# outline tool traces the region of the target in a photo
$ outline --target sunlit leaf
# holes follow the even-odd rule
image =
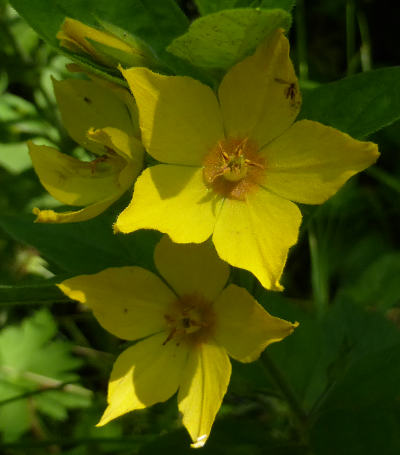
[[[71,347],[69,343],[54,338],[57,332],[57,327],[50,313],[46,310],[41,310],[23,321],[21,325],[5,327],[0,334],[0,430],[7,439],[15,439],[29,428],[37,410],[60,420],[64,420],[67,416],[66,409],[87,407],[90,403],[91,392],[75,384],[67,384],[76,381],[78,377],[74,370],[82,363],[71,355]],[[9,414],[13,415],[16,424],[9,429]]]
[[[281,27],[287,30],[290,26],[291,18],[290,14],[281,9],[266,10],[247,8],[224,10],[199,18],[192,23],[187,33],[175,39],[167,48],[169,52],[188,61],[193,65],[200,67],[226,69],[250,54],[262,40],[268,36],[275,28]]]

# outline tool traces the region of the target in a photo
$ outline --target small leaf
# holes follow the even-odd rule
[[[290,14],[280,9],[266,10],[247,8],[238,8],[240,9],[225,10],[199,18],[192,23],[187,33],[175,39],[167,48],[169,52],[188,61],[195,66],[207,68],[227,69],[254,51],[258,44],[277,28],[281,27],[287,30],[290,26],[291,18]]]
[[[7,171],[13,174],[18,174],[32,167],[32,164],[25,141],[16,143],[0,144],[0,166],[4,167]]]
[[[380,69],[359,74],[309,90],[303,91],[303,104],[300,117],[318,121],[324,124],[332,126],[357,138],[363,138],[400,119],[400,67],[393,67]]]
[[[64,384],[70,381],[76,381],[77,376],[74,371],[81,363],[78,359],[72,356],[70,344],[60,340],[52,340],[57,332],[57,327],[50,313],[46,310],[37,311],[32,317],[25,319],[20,326],[9,326],[3,329],[0,335],[0,431],[7,440],[15,440],[29,428],[35,416],[28,409],[37,409],[42,412],[60,420],[65,420],[68,408],[89,407],[91,392],[75,384]],[[8,430],[10,422],[9,416],[13,417],[16,424],[12,429]]]

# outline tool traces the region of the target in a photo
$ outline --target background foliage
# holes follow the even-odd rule
[[[145,39],[172,70],[194,75],[213,86],[226,68],[253,49],[266,30],[265,17],[273,15],[278,26],[291,26],[292,56],[300,78],[304,100],[301,116],[332,125],[358,138],[368,138],[378,143],[382,154],[377,165],[350,181],[337,195],[321,207],[303,207],[304,222],[299,244],[292,249],[284,276],[285,294],[266,293],[247,273],[235,271],[235,281],[248,288],[272,314],[301,322],[293,336],[269,349],[260,361],[249,365],[235,364],[231,385],[204,454],[305,454],[394,455],[400,453],[400,259],[399,246],[400,216],[400,160],[400,87],[399,46],[395,46],[396,16],[380,2],[364,0],[297,0],[273,0],[121,1],[46,0],[0,0],[0,311],[0,452],[7,454],[131,454],[188,453],[189,438],[180,426],[174,399],[143,411],[132,413],[102,428],[94,427],[105,405],[106,384],[114,357],[124,345],[101,329],[88,311],[63,297],[53,283],[75,274],[96,272],[108,266],[134,264],[153,269],[152,249],[160,236],[154,232],[139,232],[129,236],[114,236],[108,227],[126,201],[121,201],[95,220],[73,225],[33,225],[32,206],[55,207],[59,204],[45,193],[33,171],[25,143],[29,138],[70,152],[75,146],[61,125],[49,77],[68,78],[65,66],[71,56],[57,48],[55,35],[66,14],[91,25],[101,18]],[[199,47],[200,40],[211,33],[224,40],[224,47]],[[78,61],[115,80],[118,75],[79,56]],[[189,29],[189,23],[200,14],[204,17]]]

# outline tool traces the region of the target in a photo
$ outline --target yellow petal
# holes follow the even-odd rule
[[[133,134],[136,138],[140,139],[141,135],[139,126],[137,105],[132,95],[129,90],[122,87],[112,82],[101,77],[97,76],[89,71],[85,68],[75,63],[71,63],[66,65],[68,71],[72,72],[85,73],[86,76],[96,84],[101,87],[105,87],[106,90],[111,90],[113,94],[125,104],[128,109],[130,117],[132,122]]]
[[[91,129],[86,133],[90,139],[116,152],[117,154],[134,163],[135,168],[137,169],[135,177],[138,175],[143,165],[144,148],[140,141],[134,137],[119,129],[111,127],[106,127],[99,129]]]
[[[184,373],[178,395],[178,407],[183,416],[183,423],[190,435],[193,442],[192,447],[197,448],[202,447],[206,442],[209,436],[216,415],[220,407],[229,383],[231,372],[231,365],[227,354],[224,348],[213,344],[201,344],[190,351],[188,361]]]
[[[231,283],[222,293],[215,303],[213,307],[217,317],[216,321],[215,338],[218,343],[225,347],[230,356],[242,362],[251,362],[257,359],[263,350],[270,344],[281,340],[292,333],[294,329],[297,325],[271,315],[244,289]]]
[[[41,210],[37,208],[33,208],[33,212],[37,217],[34,222],[41,223],[67,223],[87,221],[97,216],[103,212],[117,200],[120,196],[118,193],[116,196],[90,205],[80,210],[63,212],[56,212],[52,210]]]
[[[116,360],[111,374],[108,392],[108,406],[97,426],[101,426],[118,417],[133,410],[148,407],[156,403],[165,401],[173,395],[178,388],[187,359],[187,350],[184,346],[171,342],[163,344],[168,334],[162,333],[150,337],[125,350]]]
[[[301,102],[296,75],[289,57],[289,43],[280,28],[275,33],[259,46],[255,54],[238,63],[226,74],[219,88],[219,96],[224,123],[227,136],[243,138],[249,137],[258,143],[260,147],[279,135],[291,125],[299,112]]]
[[[154,254],[156,266],[160,273],[176,292],[180,295],[200,294],[209,300],[212,301],[220,294],[229,276],[229,266],[219,259],[211,243],[204,243],[199,245],[189,244],[178,244],[174,243],[165,235],[155,248]]]
[[[67,296],[84,304],[93,310],[94,316],[105,329],[120,338],[128,340],[135,340],[152,334],[166,328],[166,324],[164,316],[166,307],[177,298],[174,294],[155,274],[139,267],[122,267],[118,268],[110,268],[93,275],[84,275],[65,280],[58,286]]]
[[[233,266],[243,268],[254,274],[266,289],[283,290],[279,282],[286,260],[289,248],[297,241],[299,227],[301,222],[301,213],[297,206],[289,201],[273,194],[259,187],[259,189],[248,195],[245,201],[226,199],[218,217],[214,230],[213,239],[217,252],[221,258]]]
[[[379,156],[376,144],[355,140],[348,135],[337,130],[313,121],[303,120],[296,123],[283,134],[265,147],[261,152],[266,159],[267,167],[266,177],[263,186],[285,198],[302,203],[313,204],[320,204],[337,192],[340,187],[353,175],[374,163]]]
[[[64,125],[71,137],[86,149],[92,152],[100,155],[104,153],[104,147],[92,142],[87,136],[87,131],[91,128],[99,129],[106,127],[112,127],[120,129],[129,135],[134,135],[131,117],[126,106],[110,87],[98,84],[92,81],[79,80],[75,79],[69,79],[61,81],[53,80],[54,90]]]
[[[63,203],[70,205],[84,206],[106,200],[122,193],[126,188],[121,187],[119,180],[119,175],[121,171],[126,165],[126,161],[120,157],[110,158],[103,162],[84,162],[62,153],[51,147],[45,146],[39,146],[28,141],[29,150],[34,168],[42,184],[51,195]]]
[[[143,68],[132,68],[127,70],[121,70],[128,83],[137,103],[143,143],[149,154],[159,161],[172,164],[201,165],[203,158],[210,148],[216,144],[224,135],[218,102],[214,94],[210,88],[195,80],[188,77],[176,76],[164,76]]]
[[[145,170],[139,177],[135,185],[131,203],[119,216],[114,226],[116,231],[127,233],[142,229],[155,229],[168,234],[175,243],[202,243],[211,235],[221,201],[218,197],[208,191],[203,182],[202,169],[183,166],[163,165],[156,165]]]

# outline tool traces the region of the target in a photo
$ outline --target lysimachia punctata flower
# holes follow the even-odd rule
[[[60,213],[50,210],[33,209],[38,222],[53,223],[60,223],[84,221],[94,217],[101,213],[120,197],[124,192],[132,186],[137,176],[142,169],[144,149],[139,139],[140,135],[137,122],[137,109],[129,92],[110,83],[92,80],[71,80],[53,81],[56,98],[64,124],[70,136],[85,149],[93,154],[94,159],[90,161],[82,161],[58,151],[52,147],[37,145],[31,142],[28,143],[33,166],[42,184],[51,195],[64,204],[83,207],[82,209]]]
[[[294,202],[309,204],[321,204],[331,196],[353,175],[374,163],[378,156],[377,146],[370,142],[361,142],[337,130],[314,121],[303,120],[294,122],[299,112],[301,103],[297,79],[289,55],[289,44],[282,30],[278,30],[259,46],[255,53],[232,67],[224,77],[216,95],[208,86],[188,77],[159,75],[145,68],[133,68],[122,71],[137,102],[143,143],[149,154],[162,163],[145,170],[137,180],[131,204],[119,215],[114,230],[127,233],[143,228],[158,230],[168,234],[177,243],[200,243],[211,237],[219,256],[231,265],[249,270],[256,276],[265,288],[281,290],[280,279],[289,249],[297,240],[302,213]]]
[[[107,330],[121,339],[139,341],[124,351],[116,360],[111,375],[108,392],[108,405],[98,425],[103,425],[128,412],[165,401],[178,391],[177,399],[183,422],[191,437],[194,447],[200,447],[205,444],[229,383],[231,372],[229,356],[241,362],[253,362],[269,344],[279,341],[291,333],[297,325],[272,316],[260,306],[246,290],[233,284],[226,286],[229,275],[229,266],[219,259],[215,251],[209,243],[184,245],[172,243],[165,235],[156,247],[154,257],[156,266],[163,279],[140,267],[109,268],[97,274],[80,276],[66,280],[58,286],[69,297],[90,307],[100,324]]]

